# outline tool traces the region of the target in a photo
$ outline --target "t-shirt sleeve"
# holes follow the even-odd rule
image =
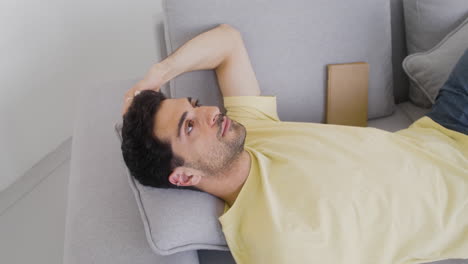
[[[276,121],[280,121],[277,113],[277,109],[276,96],[223,96],[224,106],[227,112],[226,115],[230,118],[240,123],[251,121],[265,120]]]

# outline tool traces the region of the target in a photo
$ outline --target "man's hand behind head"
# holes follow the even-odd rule
[[[134,96],[135,96],[140,92],[144,90],[149,90],[160,91],[161,86],[166,82],[165,77],[166,72],[167,74],[167,68],[161,62],[152,66],[143,79],[138,82],[130,89],[125,93],[124,101],[122,111],[122,116],[126,113],[128,108],[131,104]]]

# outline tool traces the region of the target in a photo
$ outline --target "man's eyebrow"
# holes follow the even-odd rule
[[[185,121],[186,117],[188,113],[189,112],[185,111],[180,118],[179,123],[178,121],[178,125],[177,138],[180,139],[180,136],[181,128]],[[192,104],[191,99],[192,99],[191,97],[187,97],[187,99],[190,105]]]

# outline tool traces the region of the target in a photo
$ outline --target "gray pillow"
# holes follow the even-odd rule
[[[408,55],[415,53],[427,51],[432,48],[443,39],[446,35],[460,24],[468,14],[468,0],[403,0],[405,26]],[[425,94],[417,86],[410,78],[409,98],[415,105],[426,108],[430,108],[432,104]]]
[[[207,250],[218,250],[229,251],[224,235],[222,232],[218,217],[224,212],[224,201],[207,193],[189,190],[180,190],[155,188],[142,185],[131,175],[122,158],[121,160],[124,164],[130,185],[135,197],[145,229],[147,239],[152,250],[158,254],[163,255],[168,255],[183,251],[206,249]],[[122,122],[117,122],[114,126],[120,143],[122,141],[121,132]]]
[[[453,68],[466,49],[468,48],[468,18],[446,36],[443,40],[430,50],[413,54],[406,57],[403,62],[403,68],[416,87],[421,91],[432,104],[434,104],[439,91],[448,78]]]
[[[363,61],[369,63],[368,119],[391,115],[394,109],[391,38],[390,0],[355,0],[351,1],[335,0],[320,1],[300,0],[234,0],[163,0],[167,54],[171,53],[186,42],[197,35],[222,23],[230,24],[240,31],[263,94],[276,95],[278,99],[278,115],[282,121],[324,122],[327,77],[325,65]],[[180,75],[170,82],[171,98],[188,97],[198,97],[204,104],[222,106],[222,100],[214,71],[197,71]]]

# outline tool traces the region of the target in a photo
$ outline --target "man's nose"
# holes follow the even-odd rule
[[[221,112],[218,107],[214,107],[211,112],[210,117],[210,123],[209,121],[210,127],[216,126],[219,119],[223,117],[222,113]]]

